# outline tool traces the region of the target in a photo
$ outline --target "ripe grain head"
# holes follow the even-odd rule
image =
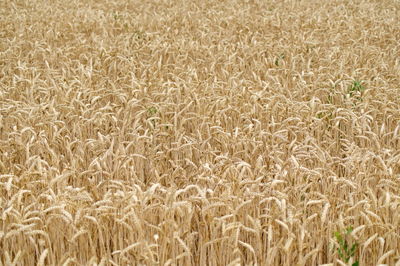
[[[351,226],[355,229],[346,237],[359,243],[355,256],[361,265],[395,264],[400,258],[400,138],[399,57],[400,7],[397,0],[342,1],[256,1],[83,1],[23,1],[0,2],[0,246],[0,265],[37,264],[78,264],[117,265],[132,263],[147,265],[292,265],[343,264],[342,259],[332,247],[336,245],[332,235]]]

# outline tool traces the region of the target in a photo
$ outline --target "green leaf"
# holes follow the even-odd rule
[[[352,266],[359,266],[359,261],[357,261],[353,263]]]
[[[343,259],[344,257],[344,256],[341,249],[339,248],[337,249],[339,256],[339,257]]]
[[[346,232],[347,235],[351,233],[353,231],[353,227],[352,226],[348,226],[350,227],[347,227]]]
[[[362,84],[362,82],[358,80],[354,80],[352,84],[349,89],[349,92],[350,96],[353,96],[353,92],[360,92],[365,90],[366,89]]]
[[[340,233],[341,232],[336,232],[334,233],[336,238],[339,243],[342,242],[342,237]]]
[[[350,256],[354,256],[356,248],[358,247],[358,243],[356,243],[352,245],[350,252]]]
[[[151,108],[147,108],[149,109],[147,110],[150,115],[153,115],[157,113],[157,108],[153,107],[149,107]]]
[[[348,253],[348,245],[347,241],[344,241],[343,247],[346,253]]]

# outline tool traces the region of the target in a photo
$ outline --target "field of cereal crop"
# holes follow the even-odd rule
[[[354,265],[400,265],[400,2],[396,0],[224,0],[69,0],[2,0],[0,4],[0,265]]]

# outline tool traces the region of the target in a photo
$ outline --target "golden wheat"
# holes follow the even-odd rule
[[[50,1],[0,1],[0,265],[346,265],[359,261],[360,265],[400,265],[400,19],[400,2],[395,0],[270,1],[206,0],[118,1],[92,0]],[[344,237],[350,242],[359,244],[349,261],[339,255],[334,234],[350,227],[354,229]]]

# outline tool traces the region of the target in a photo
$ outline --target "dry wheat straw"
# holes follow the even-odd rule
[[[354,227],[350,237],[360,244],[353,260],[359,260],[360,265],[400,265],[400,59],[400,4],[395,0],[272,1],[185,1],[181,0],[145,1],[31,1],[0,1],[0,265],[346,265],[335,251],[334,232]],[[362,81],[363,91],[351,90],[354,81]]]

